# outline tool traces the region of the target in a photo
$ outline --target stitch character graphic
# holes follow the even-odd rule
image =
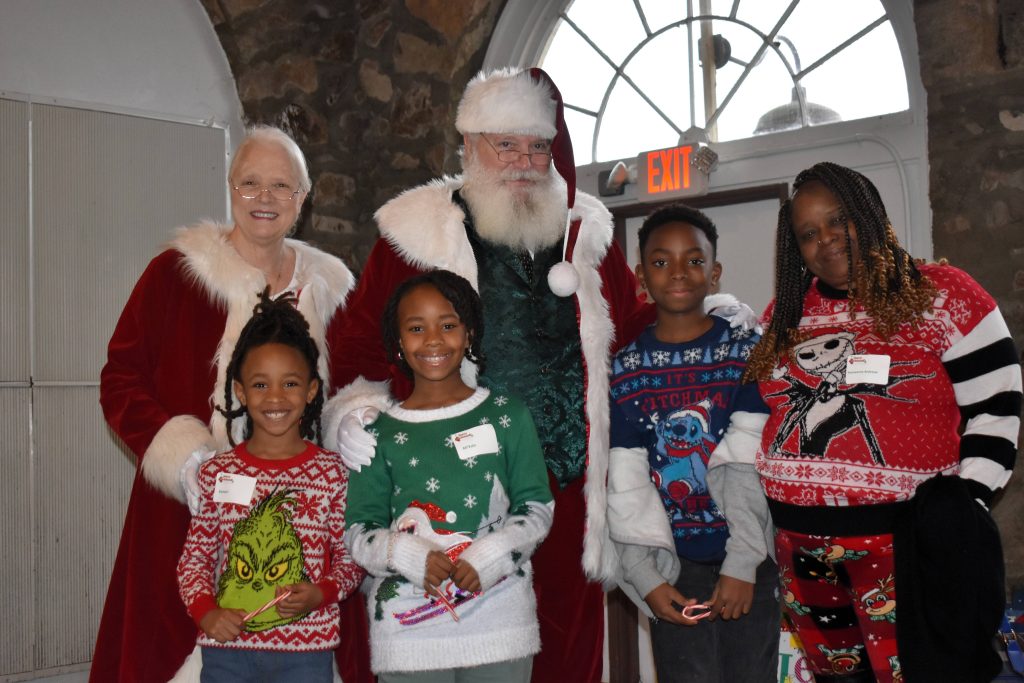
[[[838,332],[815,337],[794,346],[792,350],[792,362],[804,372],[820,380],[814,387],[783,370],[781,376],[789,375],[786,380],[790,386],[765,398],[784,396],[790,408],[771,446],[771,451],[784,454],[783,445],[795,431],[799,430],[799,452],[804,455],[823,457],[832,439],[856,429],[860,430],[874,464],[885,465],[881,449],[869,421],[864,397],[873,396],[893,401],[911,403],[912,399],[893,396],[888,392],[894,386],[913,379],[928,379],[934,377],[935,373],[890,375],[886,384],[845,384],[845,371],[848,357],[856,354],[854,333]],[[916,361],[892,362],[890,369],[910,365],[916,365]]]
[[[656,451],[660,456],[661,465],[652,469],[652,477],[657,488],[685,510],[685,515],[693,521],[710,522],[720,518],[713,513],[709,492],[706,485],[707,464],[716,443],[710,432],[710,417],[711,403],[706,400],[672,412],[656,422],[655,431],[657,437]]]
[[[252,611],[262,606],[275,597],[275,587],[309,580],[304,568],[302,545],[292,523],[293,489],[274,491],[254,506],[246,517],[235,524],[227,551],[227,568],[218,580],[217,603],[220,607]],[[282,618],[274,606],[246,623],[247,631],[261,631],[298,620],[301,616]]]
[[[831,649],[822,644],[818,644],[818,648],[826,657],[832,667],[832,673],[839,675],[851,673],[860,668],[863,659],[862,652],[866,647],[863,645],[858,645],[848,648],[841,648]]]
[[[886,621],[894,624],[896,620],[896,601],[893,595],[894,587],[894,577],[891,575],[878,581],[878,587],[871,590],[861,596],[861,601],[866,613],[872,621]]]

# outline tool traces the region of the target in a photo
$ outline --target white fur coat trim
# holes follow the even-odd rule
[[[373,407],[382,412],[386,411],[394,402],[391,396],[388,381],[375,382],[367,380],[360,376],[351,383],[337,392],[325,405],[322,420],[324,447],[335,452],[339,452],[339,429],[342,418],[353,410],[363,407]]]
[[[584,489],[587,506],[583,567],[590,578],[608,580],[615,576],[617,561],[609,541],[605,520],[609,436],[608,377],[614,330],[606,301],[601,292],[602,283],[598,269],[612,241],[612,217],[602,203],[591,195],[578,191],[572,217],[583,219],[571,261],[580,275],[580,286],[575,296],[579,312],[581,342],[586,373],[586,412],[588,424],[588,466]],[[376,216],[382,236],[404,260],[422,270],[445,268],[464,277],[479,290],[477,264],[464,225],[464,212],[452,200],[452,193],[463,185],[460,177],[444,177],[402,193],[379,209]]]
[[[197,418],[189,415],[179,415],[168,420],[157,432],[142,459],[141,466],[143,476],[148,483],[168,496],[183,503],[187,502],[179,478],[181,469],[191,453],[197,450],[210,451],[217,450],[217,444],[208,427]]]
[[[226,310],[225,328],[215,357],[216,382],[210,399],[213,406],[224,404],[225,372],[241,330],[248,321],[266,283],[263,272],[245,261],[227,239],[231,226],[206,221],[190,227],[179,228],[169,246],[183,254],[186,273],[207,293],[211,300]],[[295,250],[297,267],[295,278],[301,288],[297,307],[309,324],[312,337],[316,340],[319,352],[318,372],[325,386],[330,386],[328,355],[325,340],[326,327],[354,284],[354,277],[341,260],[297,240],[285,239],[286,244]],[[176,475],[192,451],[180,450],[186,443],[164,438],[175,432],[161,428],[143,457],[144,464],[156,455],[152,464],[143,468],[144,476],[158,489],[179,500],[183,498]],[[229,447],[225,418],[215,410],[209,422],[215,450],[225,450]],[[245,422],[237,419],[234,424],[235,441],[241,440]],[[175,466],[174,479],[170,482],[166,476]]]

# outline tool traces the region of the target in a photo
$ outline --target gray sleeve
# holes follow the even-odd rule
[[[725,516],[728,523],[730,535],[726,545],[726,556],[721,569],[722,574],[748,582],[754,583],[757,566],[766,558],[773,555],[772,539],[773,531],[766,498],[761,486],[758,474],[752,464],[738,463],[724,463],[708,471],[707,480],[712,497]]]

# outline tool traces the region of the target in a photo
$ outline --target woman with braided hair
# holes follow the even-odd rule
[[[818,681],[989,681],[1000,668],[991,644],[1003,603],[1002,560],[998,534],[986,510],[995,492],[1006,484],[1014,464],[1021,405],[1021,377],[1013,342],[995,301],[967,273],[946,264],[917,262],[898,242],[877,189],[863,174],[824,161],[798,174],[793,195],[780,209],[776,238],[775,299],[765,312],[766,331],[748,362],[747,378],[757,380],[770,412],[757,463],[773,517],[785,608]]]

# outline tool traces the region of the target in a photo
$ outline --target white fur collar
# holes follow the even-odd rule
[[[452,201],[453,192],[462,186],[461,176],[445,176],[404,192],[391,200],[378,210],[375,215],[381,234],[404,260],[420,269],[444,268],[460,274],[477,287],[477,267],[470,243],[466,237],[464,223],[465,216],[460,206]],[[609,212],[599,200],[584,192],[577,192],[572,217],[584,219],[574,252],[573,262],[582,268],[593,268],[600,264],[612,240],[612,220]]]
[[[231,226],[209,222],[202,222],[194,226],[179,228],[170,246],[185,255],[185,272],[206,291],[213,302],[219,304],[226,312],[225,328],[215,356],[216,379],[211,401],[214,406],[224,401],[225,373],[241,330],[250,318],[260,293],[267,285],[263,272],[244,261],[227,239]],[[320,353],[318,372],[324,384],[330,387],[328,350],[325,339],[327,326],[335,312],[339,310],[354,282],[352,274],[340,259],[296,240],[287,239],[286,244],[297,251],[297,269],[294,278],[300,287],[297,308],[309,324],[311,335],[316,342]],[[209,424],[215,440],[223,449],[228,443],[224,417],[215,410]],[[235,442],[241,441],[245,421],[235,420]]]
[[[187,271],[215,301],[228,308],[235,302],[251,299],[255,305],[255,297],[267,285],[262,271],[245,262],[227,239],[232,227],[207,220],[192,226],[178,228],[169,246],[185,255]],[[322,321],[325,326],[354,285],[354,279],[350,271],[340,259],[297,240],[286,239],[285,243],[299,254],[299,272],[295,273],[295,279],[312,292],[316,309],[326,316]]]

